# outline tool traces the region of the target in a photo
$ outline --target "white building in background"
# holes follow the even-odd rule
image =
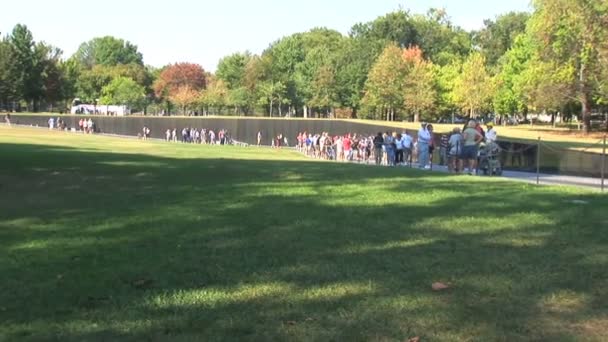
[[[71,107],[71,114],[75,114],[108,115],[121,116],[130,115],[131,111],[129,107],[124,105],[97,105],[97,106],[89,104],[79,104]]]

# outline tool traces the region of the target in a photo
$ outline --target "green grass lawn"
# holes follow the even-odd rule
[[[504,180],[426,173],[408,169],[391,169],[310,161],[291,151],[250,148],[196,146],[0,127],[0,341],[403,341],[418,335],[422,341],[605,341],[608,337],[608,199],[600,194],[572,188],[540,187]],[[434,293],[430,287],[433,282],[449,283],[450,289]]]

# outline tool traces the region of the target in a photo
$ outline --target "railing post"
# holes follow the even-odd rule
[[[540,164],[541,144],[541,139],[542,138],[538,137],[537,148],[536,168],[536,184],[539,185],[540,183]]]
[[[606,135],[604,135],[603,140],[603,149],[601,161],[602,165],[601,166],[601,191],[603,192],[605,188],[605,171],[606,165],[605,167],[606,161]]]

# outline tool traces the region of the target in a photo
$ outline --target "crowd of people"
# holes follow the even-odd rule
[[[486,125],[487,131],[483,129],[481,123],[475,120],[469,120],[462,129],[456,128],[450,133],[445,133],[437,137],[432,124],[422,123],[415,138],[406,131],[400,132],[379,132],[375,135],[348,134],[342,135],[331,135],[327,132],[318,133],[300,132],[296,138],[296,149],[312,158],[345,162],[371,163],[393,167],[398,166],[411,166],[415,164],[422,169],[432,169],[433,153],[439,152],[439,165],[447,165],[449,172],[465,172],[471,174],[477,173],[480,144],[494,144],[497,139],[497,133],[491,122]],[[180,131],[176,128],[165,130],[165,141],[172,142],[218,145],[225,145],[234,143],[227,130],[222,129],[216,132],[212,129],[185,127]],[[81,118],[78,123],[79,130],[86,134],[95,132],[95,123],[90,119]],[[288,138],[281,133],[271,140],[271,148],[289,147]],[[50,129],[68,129],[65,122],[60,116],[56,119],[52,117],[47,121]],[[150,138],[151,132],[150,127],[144,126],[138,136],[145,141]],[[257,133],[257,145],[262,145],[262,131]]]
[[[86,119],[81,118],[79,121],[79,130],[85,133],[90,134],[95,132],[95,124],[90,117],[88,120]]]
[[[53,130],[57,129],[67,131],[65,130],[70,130],[75,132],[78,131],[83,132],[81,133],[91,134],[96,132],[96,126],[91,118],[87,119],[81,118],[78,122],[78,127],[72,127],[68,126],[67,122],[60,117],[55,118],[51,116],[47,121],[47,125],[49,130]]]
[[[448,134],[443,134],[437,139],[432,124],[423,123],[415,139],[406,130],[401,133],[393,132],[379,132],[375,136],[354,134],[334,135],[324,132],[315,134],[306,132],[298,133],[296,148],[301,152],[313,158],[346,162],[372,163],[394,167],[399,166],[413,166],[416,162],[421,169],[432,169],[433,154],[439,152],[439,165],[446,165],[451,172],[464,172],[472,174],[476,173],[480,143],[493,144],[497,138],[497,133],[492,123],[487,124],[487,133],[479,122],[472,120],[467,123],[463,129],[457,128]],[[280,142],[281,138],[275,139]]]
[[[222,145],[232,144],[232,139],[227,130],[223,129],[216,132],[213,130],[204,128],[198,129],[190,127],[183,128],[179,134],[177,128],[169,129],[165,130],[165,141],[170,142],[176,142],[200,144],[208,144],[213,145],[217,144]],[[149,135],[149,128],[145,127],[143,128],[148,130],[148,137]]]

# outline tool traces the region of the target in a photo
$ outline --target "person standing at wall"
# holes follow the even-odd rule
[[[448,141],[449,151],[448,153],[449,157],[448,164],[448,168],[449,172],[458,172],[462,169],[460,157],[461,157],[463,143],[463,139],[460,128],[454,128],[453,132]]]
[[[485,135],[486,141],[488,143],[492,143],[496,142],[497,138],[497,132],[494,127],[493,122],[492,124],[491,122],[486,125],[487,127],[487,131]]]
[[[410,164],[411,162],[413,143],[413,139],[411,135],[406,131],[405,130],[402,134],[403,157],[405,164]]]
[[[380,165],[382,161],[384,140],[383,136],[381,132],[379,132],[373,141],[374,149],[374,153],[375,161],[376,165]]]
[[[470,120],[468,124],[468,128],[464,132],[463,136],[464,140],[464,144],[462,152],[462,159],[467,168],[466,170],[470,175],[476,173],[478,153],[478,148],[479,144],[484,138],[482,134],[476,129],[477,124],[474,120]]]
[[[448,164],[449,145],[449,141],[450,137],[448,134],[445,133],[441,135],[440,140],[440,160],[439,164],[443,166]]]
[[[429,159],[430,155],[429,146],[431,139],[431,135],[427,128],[427,124],[422,122],[422,126],[418,132],[418,145],[417,143],[418,153],[419,167],[425,169],[430,169],[429,163]]]

